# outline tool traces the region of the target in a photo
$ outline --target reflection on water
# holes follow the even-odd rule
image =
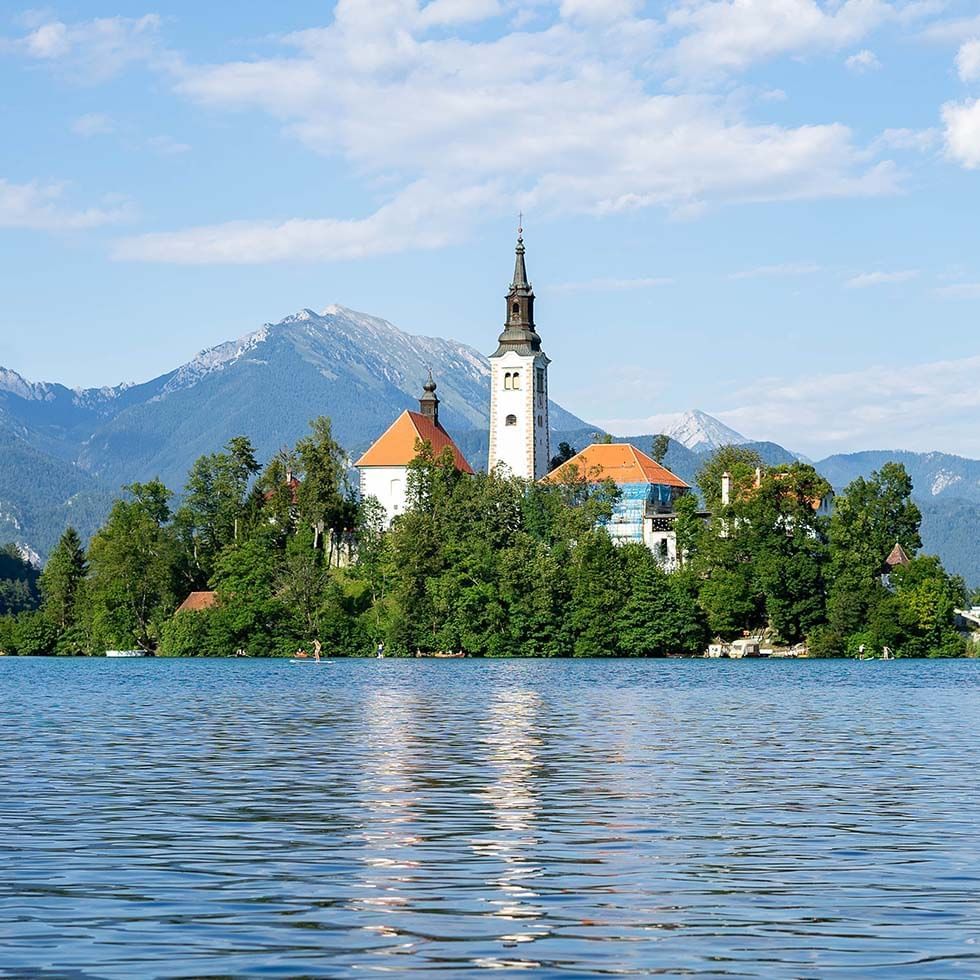
[[[72,661],[0,660],[0,974],[93,977],[271,974],[349,976],[375,970],[457,974],[469,968],[544,975],[851,976],[980,976],[978,778],[974,756],[980,722],[977,663],[503,662],[370,660],[316,667],[254,661]]]

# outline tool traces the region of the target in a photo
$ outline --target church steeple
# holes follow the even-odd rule
[[[507,310],[504,330],[499,337],[497,355],[509,350],[514,350],[520,353],[538,353],[541,349],[541,338],[536,332],[534,322],[534,294],[527,275],[523,237],[523,229],[519,227],[516,249],[514,275],[507,298]]]
[[[428,418],[437,426],[439,425],[439,399],[435,393],[437,386],[433,379],[431,370],[429,370],[427,382],[423,386],[423,395],[419,398],[420,410],[420,414]]]

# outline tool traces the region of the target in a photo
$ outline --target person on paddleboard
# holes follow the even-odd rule
[[[320,654],[322,647],[322,645],[319,639],[315,639],[313,646],[314,650],[314,657],[316,662],[320,662]]]
[[[383,641],[378,644],[376,651],[376,656],[379,660],[384,657],[384,645]]]

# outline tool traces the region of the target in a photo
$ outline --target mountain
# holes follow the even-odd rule
[[[177,491],[196,456],[217,450],[236,434],[250,435],[262,460],[306,434],[311,417],[330,415],[337,439],[355,457],[405,408],[413,407],[430,366],[436,378],[444,422],[474,466],[486,466],[490,368],[483,354],[455,341],[408,334],[382,319],[334,305],[318,313],[307,309],[198,354],[186,364],[144,383],[81,390],[26,379],[10,369],[0,368],[0,541],[12,540],[42,555],[48,554],[69,521],[86,537],[100,524],[121,484],[158,476]],[[974,547],[980,522],[980,462],[950,455],[879,451],[832,456],[814,465],[838,489],[892,460],[904,463],[915,483],[915,496],[922,507],[924,543],[972,584],[980,584],[980,548]],[[790,462],[798,456],[774,443],[754,442],[700,410],[674,416],[666,431],[672,440],[664,463],[691,485],[707,454],[723,444],[737,443],[756,450],[768,465]],[[551,403],[552,446],[564,440],[582,450],[600,430]],[[653,434],[625,439],[649,451]]]
[[[695,408],[678,416],[664,429],[664,434],[685,447],[696,452],[711,452],[725,445],[749,443],[748,439],[715,418]]]
[[[437,380],[443,421],[454,435],[483,432],[488,425],[489,363],[479,351],[454,341],[408,334],[383,319],[332,305],[320,313],[307,309],[198,354],[189,362],[144,384],[88,389],[28,381],[12,370],[0,368],[0,536],[13,538],[45,555],[71,515],[92,506],[103,517],[110,494],[125,483],[159,477],[177,491],[196,457],[217,450],[235,435],[249,434],[262,460],[306,434],[310,419],[320,414],[332,417],[336,439],[356,458],[403,409],[414,407],[429,368]],[[588,424],[552,402],[549,413],[555,430],[581,430]],[[78,520],[82,533],[92,529]]]
[[[833,455],[815,464],[819,471],[837,488],[841,488],[859,476],[866,476],[889,461],[902,463],[913,480],[917,496],[921,499],[953,497],[980,502],[980,461],[942,453],[917,453],[902,451],[869,451],[847,454]]]

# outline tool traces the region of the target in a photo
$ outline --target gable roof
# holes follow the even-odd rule
[[[473,474],[472,469],[452,439],[442,427],[422,414],[406,410],[395,421],[372,445],[354,465],[358,467],[383,466],[406,466],[417,457],[416,444],[420,441],[430,443],[436,457],[447,447],[452,451],[457,469],[464,473]]]
[[[213,591],[195,591],[190,593],[184,601],[175,612],[198,611],[213,607],[217,602],[217,593]]]
[[[637,483],[647,483],[689,489],[689,485],[667,469],[629,443],[591,444],[543,478],[543,482],[560,482],[570,475],[571,468],[575,466],[579,478],[587,478],[590,483],[611,479],[618,485]]]

